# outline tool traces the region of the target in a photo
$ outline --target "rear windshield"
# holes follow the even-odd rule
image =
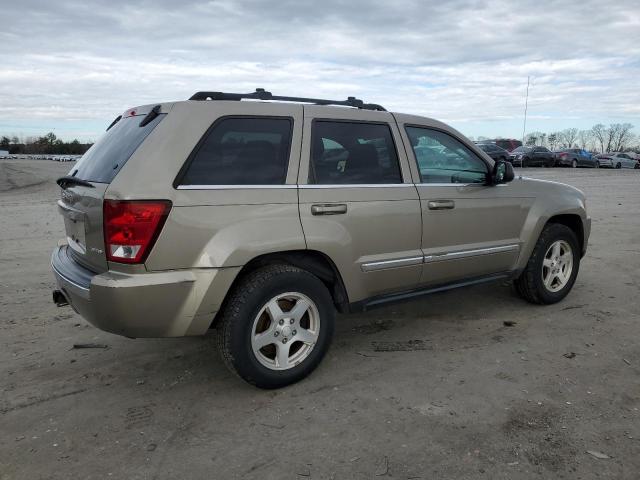
[[[83,180],[98,183],[111,183],[116,175],[144,140],[165,116],[167,114],[161,114],[144,126],[139,126],[145,116],[141,115],[122,118],[105,133],[83,156],[71,172],[72,175]]]

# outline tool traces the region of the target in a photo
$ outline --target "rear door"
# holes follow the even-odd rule
[[[104,247],[103,226],[103,197],[109,185],[124,165],[146,138],[163,119],[170,108],[160,105],[153,110],[154,106],[150,105],[129,110],[115,120],[101,138],[86,152],[78,163],[69,172],[67,180],[58,182],[63,186],[57,208],[64,219],[67,242],[71,251],[71,256],[79,263],[96,272],[107,271],[107,261]]]
[[[299,209],[307,247],[324,253],[333,260],[342,275],[351,303],[380,294],[413,288],[418,285],[422,265],[420,204],[397,127],[391,114],[385,112],[304,106],[303,160],[300,165],[299,186]]]
[[[411,121],[402,123],[403,116],[397,116],[407,149],[413,157],[411,166],[419,178],[417,186],[420,198],[423,222],[422,245],[425,261],[420,283],[430,286],[510,271],[517,261],[521,245],[520,233],[534,199],[521,197],[512,183],[495,186],[486,186],[486,177],[491,167],[461,139],[434,122],[434,125],[415,124]]]

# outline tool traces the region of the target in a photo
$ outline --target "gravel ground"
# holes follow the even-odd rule
[[[214,336],[183,339],[132,340],[97,331],[68,308],[56,308],[51,301],[50,253],[63,231],[55,206],[59,188],[52,182],[71,166],[47,161],[0,161],[0,479],[126,479],[215,478],[280,479],[463,478],[467,479],[576,478],[638,479],[640,467],[640,171],[549,169],[527,169],[526,175],[574,184],[586,193],[594,228],[574,291],[561,303],[546,307],[529,305],[514,295],[509,285],[493,284],[440,294],[359,315],[340,316],[333,347],[314,375],[298,384],[278,391],[258,391],[228,373],[216,352]],[[104,344],[106,348],[72,349],[76,343]]]

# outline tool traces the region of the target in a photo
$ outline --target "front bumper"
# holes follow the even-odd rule
[[[69,256],[68,248],[65,244],[52,252],[51,264],[57,286],[73,309],[94,326],[109,332],[129,337],[172,337],[204,334],[209,328],[224,298],[240,268],[180,270],[131,274],[109,271],[97,274],[83,267]]]

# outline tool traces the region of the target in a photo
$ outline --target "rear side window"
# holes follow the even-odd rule
[[[145,139],[162,120],[167,114],[160,114],[147,124],[141,127],[140,123],[146,117],[142,115],[125,117],[116,122],[83,156],[71,173],[75,177],[91,182],[102,183],[111,183],[115,176]]]
[[[402,180],[395,146],[389,126],[384,124],[357,123],[330,121],[314,121],[312,129],[312,150],[309,182],[313,184],[400,184]]]
[[[184,185],[279,185],[285,183],[290,149],[293,122],[288,118],[262,117],[249,118],[228,117],[216,122],[205,135],[188,160],[185,172],[180,183]]]

